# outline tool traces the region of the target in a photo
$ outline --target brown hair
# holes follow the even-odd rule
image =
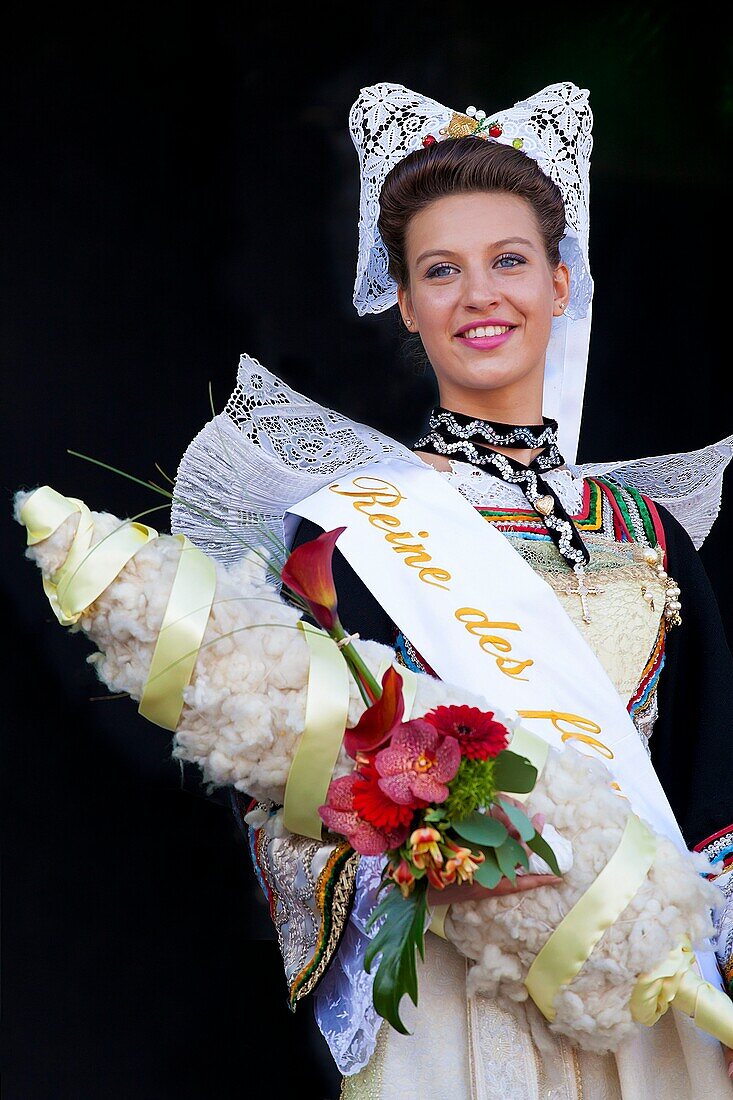
[[[381,192],[378,228],[389,255],[389,273],[399,286],[406,287],[409,281],[405,242],[407,229],[412,217],[436,199],[450,194],[474,192],[506,192],[525,199],[534,211],[543,240],[548,261],[553,270],[561,261],[559,243],[565,232],[565,212],[561,190],[541,169],[535,160],[522,151],[512,146],[469,136],[444,139],[424,148],[415,150],[396,164],[386,176]]]

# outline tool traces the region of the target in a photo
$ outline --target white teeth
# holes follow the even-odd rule
[[[480,326],[476,328],[472,328],[461,334],[463,338],[467,338],[471,339],[485,337],[492,337],[509,331],[510,326]]]

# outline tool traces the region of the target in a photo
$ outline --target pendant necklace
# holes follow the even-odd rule
[[[568,586],[566,594],[579,596],[584,623],[590,622],[587,598],[603,591],[586,583],[585,566],[590,562],[590,554],[572,520],[556,492],[546,480],[544,474],[566,464],[557,444],[557,422],[544,416],[542,425],[509,425],[468,416],[436,405],[430,412],[429,432],[414,444],[412,449],[445,456],[459,456],[509,483],[519,485],[534,508],[542,518],[550,536],[574,574],[576,587]],[[485,445],[519,449],[543,449],[527,466],[503,454],[488,449]]]

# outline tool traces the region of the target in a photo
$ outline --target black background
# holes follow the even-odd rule
[[[304,8],[288,15],[277,5],[198,5],[30,10],[5,38],[3,218],[4,237],[2,598],[8,666],[4,711],[6,1097],[13,1100],[221,1097],[264,1085],[283,1095],[336,1098],[338,1088],[308,1006],[290,1015],[276,944],[230,811],[169,760],[169,735],[141,719],[129,700],[110,700],[84,659],[92,647],[55,624],[11,513],[13,490],[45,483],[123,516],[159,503],[153,494],[66,453],[70,448],[147,478],[158,463],[172,476],[189,440],[210,416],[208,385],[218,411],[234,386],[238,355],[246,350],[303,392],[410,443],[422,427],[435,390],[406,363],[394,313],[359,320],[351,304],[356,246],[359,170],[346,125],[358,88],[383,80],[405,84],[460,110],[472,102],[490,113],[562,79],[589,88],[595,120],[591,178],[591,268],[596,282],[589,375],[579,461],[618,459],[699,448],[731,432],[731,249],[727,169],[733,114],[730,31],[699,5],[683,20],[672,10],[622,4],[577,16],[568,5],[494,11],[486,4]],[[732,622],[728,559],[733,512],[727,489],[722,513],[701,552],[725,617]],[[165,531],[166,511],[148,521]],[[298,1088],[283,1076],[295,1068]]]

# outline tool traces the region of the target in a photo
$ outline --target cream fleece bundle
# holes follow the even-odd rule
[[[309,647],[297,624],[301,614],[281,598],[267,580],[261,561],[249,553],[235,567],[216,566],[216,594],[174,739],[172,756],[199,764],[207,783],[233,786],[255,797],[282,803],[287,776],[304,724],[309,664]],[[550,748],[547,762],[525,808],[530,815],[541,812],[563,838],[572,842],[573,863],[560,884],[491,899],[452,905],[445,925],[448,938],[474,963],[469,972],[469,993],[494,997],[506,1005],[527,1000],[524,980],[535,957],[567,912],[589,888],[618,847],[630,810],[627,802],[610,789],[610,774],[602,763],[570,748],[561,753]],[[686,935],[698,947],[714,933],[710,910],[720,902],[720,891],[700,875],[707,865],[702,856],[681,854],[669,840],[658,836],[655,859],[643,883],[617,921],[604,934],[579,973],[556,997],[551,1028],[587,1050],[612,1050],[639,1025],[632,1019],[629,1002],[638,978],[664,960]],[[88,657],[101,681],[113,692],[127,692],[136,701],[142,695],[181,551],[180,540],[162,534],[142,547],[71,629],[85,632],[100,651]],[[66,558],[80,517],[78,512],[67,517],[52,535],[26,549],[46,578],[52,578]],[[435,706],[463,703],[482,707],[483,700],[431,677],[420,674],[412,714],[417,717]],[[358,650],[373,672],[391,649],[374,641],[357,641]],[[91,513],[94,524],[93,545],[122,522],[108,513]],[[351,682],[348,726],[354,725],[365,708],[355,683]],[[333,776],[348,775],[354,764],[342,748]],[[31,493],[17,492],[14,511],[19,523],[21,510]]]

